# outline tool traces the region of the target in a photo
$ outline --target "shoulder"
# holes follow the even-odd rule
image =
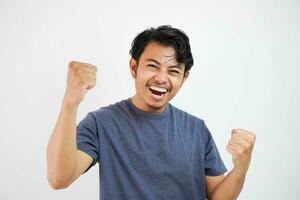
[[[128,100],[125,99],[106,106],[101,107],[94,111],[88,113],[91,115],[95,118],[96,121],[108,121],[112,119],[114,117],[121,117],[122,115],[126,115],[127,112],[128,114]]]
[[[205,124],[204,120],[196,116],[178,108],[170,104],[170,114],[175,116],[177,120],[179,120],[183,122],[184,123],[190,123],[201,127],[205,126]]]
[[[182,129],[183,132],[184,130],[185,135],[191,134],[193,137],[191,138],[198,138],[199,136],[200,142],[203,142],[201,146],[205,147],[205,144],[210,135],[210,134],[205,123],[205,120],[192,114],[178,108],[174,106],[170,106],[170,112],[171,117],[174,116],[175,122],[177,127]]]

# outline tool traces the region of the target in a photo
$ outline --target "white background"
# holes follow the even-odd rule
[[[134,95],[134,83],[129,74],[129,51],[132,40],[136,34],[148,27],[169,24],[185,31],[190,38],[191,46],[195,62],[188,79],[179,93],[172,102],[176,106],[205,120],[214,137],[227,168],[232,168],[231,157],[225,150],[232,128],[245,128],[257,133],[257,140],[246,182],[239,199],[244,200],[266,200],[299,199],[300,157],[300,124],[300,2],[296,0],[259,0],[165,1],[116,0],[104,1],[69,1],[65,0],[47,1],[18,1],[0,0],[0,142],[0,200],[69,199],[99,199],[98,164],[65,190],[56,191],[51,189],[47,182],[46,173],[46,149],[49,138],[57,118],[65,88],[68,62],[73,59],[98,65],[98,79],[97,86],[89,92],[80,107],[77,120],[81,120],[88,112]]]

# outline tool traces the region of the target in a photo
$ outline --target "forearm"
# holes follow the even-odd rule
[[[235,168],[231,171],[230,171],[220,184],[219,184],[213,192],[212,195],[212,200],[232,200],[237,199],[237,198],[241,191],[243,187],[244,182],[247,170],[243,170],[235,169]]]
[[[71,179],[75,169],[76,165],[77,156],[76,139],[76,117],[78,105],[70,103],[63,101],[59,117],[56,124],[48,144],[47,153],[48,178],[51,185],[59,185]]]

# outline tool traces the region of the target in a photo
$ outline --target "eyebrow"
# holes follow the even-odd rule
[[[177,68],[183,70],[182,66],[181,65],[177,63],[176,65],[172,65],[169,67],[173,68]],[[149,58],[150,59],[146,59],[146,61],[150,61],[154,62],[159,65],[161,65],[157,60]]]

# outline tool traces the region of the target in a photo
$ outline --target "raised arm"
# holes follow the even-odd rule
[[[96,73],[97,69],[95,66],[85,63],[73,61],[69,63],[68,70],[67,85],[65,95],[63,99],[59,116],[49,141],[47,151],[47,175],[49,183],[53,189],[62,189],[67,187],[75,180],[89,167],[93,160],[89,155],[77,149],[76,140],[76,116],[79,105],[87,91],[94,87],[96,83]]]
[[[256,138],[255,134],[243,129],[233,129],[231,138],[227,146],[227,150],[232,156],[234,167],[226,176],[227,177],[221,176],[213,177],[207,176],[205,177],[207,189],[207,196],[209,200],[236,200],[241,191],[243,187],[246,175],[250,164],[252,152],[255,142]]]

